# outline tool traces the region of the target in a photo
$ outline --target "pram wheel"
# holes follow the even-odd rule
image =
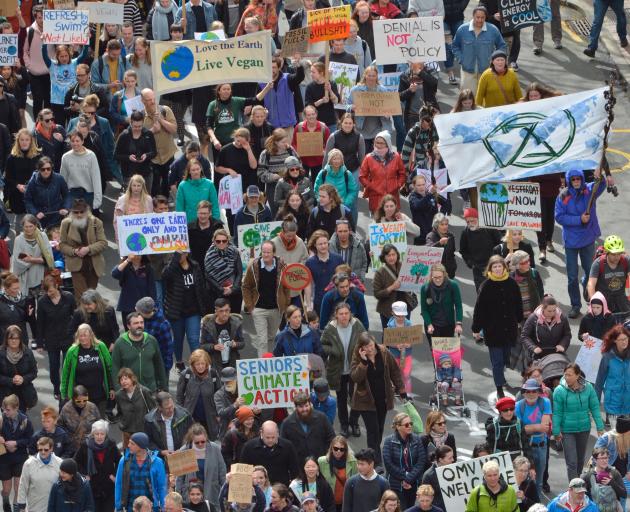
[[[462,413],[462,417],[470,418],[471,416],[470,411],[468,407],[464,407],[462,410],[461,415]]]

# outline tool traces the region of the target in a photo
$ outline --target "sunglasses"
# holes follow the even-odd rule
[[[333,447],[333,451],[336,452],[340,452],[342,453],[346,451],[347,450],[343,447]]]
[[[402,423],[398,425],[406,428],[413,426],[412,425],[412,423],[410,422],[405,422],[407,423]]]
[[[219,240],[218,239],[214,241],[216,242],[214,243],[219,244],[227,244],[228,242],[229,241],[225,239]]]
[[[440,426],[442,426],[446,424],[446,422],[444,421],[440,421],[442,422],[436,422],[435,425]]]
[[[516,409],[512,408],[507,408],[505,409],[504,409],[500,412],[512,412]]]
[[[51,449],[49,448],[38,448],[38,452],[40,452],[47,453],[51,451]]]
[[[50,117],[52,118],[43,119],[41,120],[45,123],[48,123],[54,121],[54,117]]]
[[[48,166],[44,167],[43,167],[39,170],[42,171],[52,171],[52,167]]]
[[[196,441],[193,443],[197,446],[201,446],[206,444],[206,441],[204,440],[200,441]]]

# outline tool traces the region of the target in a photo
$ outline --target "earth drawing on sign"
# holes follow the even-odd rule
[[[175,81],[180,81],[187,77],[192,70],[194,63],[194,57],[192,51],[188,48],[184,46],[179,46],[173,49],[168,49],[163,55],[161,61],[161,70],[163,74],[168,80]]]

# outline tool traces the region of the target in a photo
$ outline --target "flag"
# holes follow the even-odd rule
[[[607,87],[573,94],[485,109],[435,116],[434,121],[439,137],[439,149],[448,169],[451,183],[446,190],[451,191],[475,186],[479,181],[511,181],[532,176],[565,172],[571,169],[596,169],[599,165],[603,149],[604,128],[607,118],[605,94]]]

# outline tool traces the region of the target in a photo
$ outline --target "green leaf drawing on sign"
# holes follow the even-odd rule
[[[243,242],[247,248],[252,248],[256,247],[261,244],[261,237],[259,232],[253,229],[248,229],[243,235]]]

